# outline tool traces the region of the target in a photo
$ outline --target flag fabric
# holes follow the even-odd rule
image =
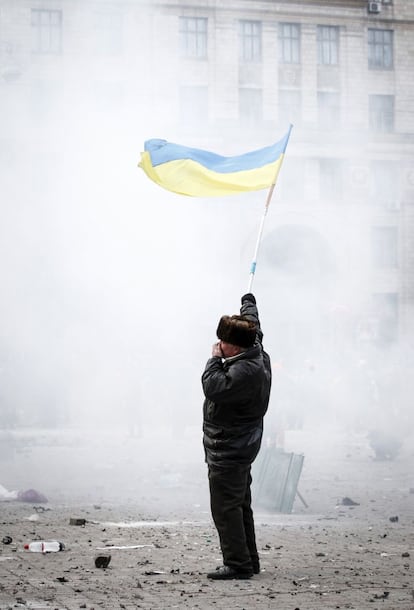
[[[259,190],[267,188],[274,184],[284,157],[292,126],[281,140],[272,145],[237,156],[226,157],[207,151],[176,144],[160,139],[146,140],[139,165],[154,182],[166,189],[179,194],[196,197],[226,196],[243,192]]]

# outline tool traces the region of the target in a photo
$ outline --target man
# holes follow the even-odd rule
[[[202,384],[205,397],[203,415],[203,440],[209,480],[211,513],[218,532],[224,565],[206,575],[212,579],[245,579],[260,572],[259,558],[256,545],[253,513],[251,507],[251,466],[260,448],[263,430],[263,418],[268,406],[271,384],[271,365],[269,355],[263,350],[261,329],[254,294],[248,293],[242,297],[240,315],[224,316],[220,319],[217,330],[219,342],[213,345],[212,356],[208,361],[202,376]]]

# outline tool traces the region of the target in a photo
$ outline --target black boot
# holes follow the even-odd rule
[[[215,571],[207,573],[207,578],[215,580],[243,579],[250,579],[253,575],[253,570],[249,571],[240,571],[233,568],[229,566],[224,566],[217,567]]]

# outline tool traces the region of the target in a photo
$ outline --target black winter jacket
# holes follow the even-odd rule
[[[263,431],[263,418],[267,410],[271,385],[271,365],[269,356],[264,350],[262,344],[263,334],[261,330],[255,298],[251,293],[242,296],[240,314],[248,317],[257,324],[257,334],[255,344],[237,356],[226,359],[215,357],[209,358],[202,376],[202,384],[205,397],[203,412],[203,440],[206,461],[209,465],[221,467],[242,464],[252,464],[260,448]]]

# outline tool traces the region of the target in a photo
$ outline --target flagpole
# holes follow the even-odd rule
[[[293,125],[290,124],[282,159],[280,164],[279,164],[272,183],[269,190],[266,200],[264,211],[261,220],[257,239],[252,263],[251,264],[250,272],[249,281],[247,292],[251,292],[254,277],[257,263],[257,258],[262,237],[264,225],[267,214],[281,167],[284,159],[284,155],[290,136]]]

